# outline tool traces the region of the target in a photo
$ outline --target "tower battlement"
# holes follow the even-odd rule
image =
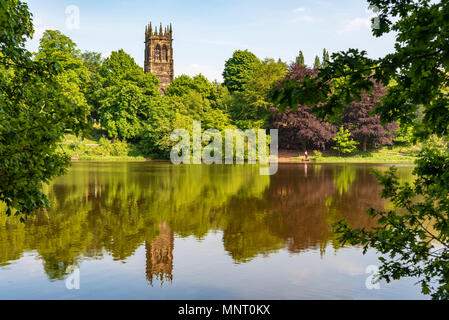
[[[153,31],[153,28],[152,23],[150,23],[147,27],[146,25],[145,34],[145,38],[147,42],[151,39],[167,39],[171,40],[172,38],[172,24],[169,25],[163,28],[161,22],[159,29],[156,26]]]

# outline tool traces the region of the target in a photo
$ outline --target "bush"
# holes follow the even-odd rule
[[[322,152],[318,151],[319,150],[314,150],[313,152],[315,157],[317,158],[321,158],[322,156]]]

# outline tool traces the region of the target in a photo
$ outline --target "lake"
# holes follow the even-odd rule
[[[368,207],[387,208],[392,206],[379,197],[380,188],[371,170],[387,171],[388,165],[281,164],[275,176],[261,176],[256,165],[218,165],[176,166],[163,162],[76,162],[65,176],[59,177],[45,189],[53,205],[50,210],[40,212],[24,224],[0,215],[0,299],[422,299],[419,286],[415,286],[416,279],[404,279],[387,284],[383,282],[374,287],[369,280],[378,264],[376,252],[370,251],[364,256],[360,247],[340,246],[331,231],[331,224],[345,218],[355,227],[375,225],[365,213]],[[401,165],[398,170],[402,181],[411,181],[413,167]]]

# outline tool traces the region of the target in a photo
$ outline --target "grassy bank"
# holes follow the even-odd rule
[[[413,164],[417,157],[415,156],[417,152],[416,148],[385,147],[378,150],[366,152],[361,152],[359,151],[349,155],[339,155],[334,152],[322,153],[319,152],[313,153],[309,156],[310,162],[315,163],[398,163]],[[290,159],[293,162],[303,162],[303,152],[301,155]]]
[[[105,137],[105,133],[98,128],[93,130],[90,138],[82,139],[77,138],[75,135],[70,134],[66,134],[64,140],[59,144],[60,152],[64,153],[71,157],[74,160],[110,161],[144,161],[149,160],[140,151],[136,145],[123,141],[117,141],[113,142]]]
[[[99,128],[95,128],[89,139],[80,139],[71,134],[66,134],[64,140],[60,144],[60,151],[71,157],[74,161],[78,160],[101,161],[145,161],[158,158],[144,156],[137,145],[124,141],[117,141],[113,142],[105,137],[107,135]],[[340,155],[334,151],[323,152],[323,153],[317,151],[309,153],[310,162],[314,163],[413,163],[416,159],[416,155],[419,149],[415,147],[397,147],[385,147],[378,150],[363,152],[358,151],[353,154],[347,155]],[[279,161],[284,163],[304,161],[304,153],[293,151],[279,150]]]

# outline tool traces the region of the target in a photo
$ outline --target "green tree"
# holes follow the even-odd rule
[[[174,79],[174,81],[167,87],[166,92],[166,96],[177,96],[181,97],[193,91],[199,93],[206,98],[210,98],[213,90],[213,86],[206,77],[200,74],[192,78],[186,75],[182,75]]]
[[[271,114],[270,109],[273,105],[268,98],[269,93],[274,84],[287,75],[287,65],[280,60],[276,61],[273,59],[266,59],[255,63],[255,69],[243,87],[241,92],[235,92],[231,104],[230,113],[232,118],[238,127],[243,129],[248,128],[264,128],[268,126],[268,121]]]
[[[110,57],[105,59],[100,69],[100,74],[103,81],[102,88],[98,93],[99,108],[98,111],[102,126],[105,128],[111,138],[128,139],[134,139],[139,137],[143,126],[142,122],[148,118],[148,109],[146,106],[150,100],[159,96],[159,82],[155,75],[143,72],[142,68],[135,63],[134,59],[122,50],[111,53]]]
[[[449,80],[449,44],[447,40],[449,2],[445,1],[434,1],[420,0],[414,1],[368,0],[369,4],[379,9],[376,26],[371,32],[378,37],[393,31],[396,35],[395,51],[378,59],[368,58],[366,52],[353,49],[333,54],[331,62],[314,77],[307,77],[301,82],[290,81],[273,90],[273,97],[283,108],[301,103],[313,106],[316,113],[323,117],[337,118],[345,106],[356,100],[360,100],[363,92],[372,90],[374,84],[372,79],[390,88],[374,111],[386,123],[397,121],[402,124],[413,124],[415,139],[424,139],[434,134],[440,137],[447,137],[449,133],[449,98],[447,88]],[[363,245],[365,252],[369,248],[375,248],[381,255],[380,278],[389,281],[409,276],[418,277],[424,294],[431,294],[433,299],[449,299],[449,197],[449,153],[433,148],[424,148],[416,164],[415,173],[416,179],[413,184],[400,184],[394,169],[378,177],[384,188],[381,196],[391,200],[395,207],[387,211],[371,209],[369,213],[379,222],[378,227],[369,230],[363,229],[354,230],[344,221],[335,226],[342,242]],[[418,106],[422,106],[422,118],[417,117]]]
[[[85,93],[85,97],[90,108],[92,118],[98,121],[100,120],[100,116],[98,111],[100,106],[100,102],[97,93],[101,90],[103,81],[102,77],[100,75],[100,71],[103,61],[100,53],[87,51],[83,53],[82,52],[81,56],[84,66],[88,69],[90,81],[86,84]]]
[[[323,50],[322,59],[322,67],[327,67],[328,64],[330,60],[330,56],[328,51],[324,48]]]
[[[86,93],[87,89],[90,85],[91,81],[89,69],[84,64],[76,44],[68,37],[64,35],[59,31],[55,30],[46,30],[40,40],[39,50],[35,55],[35,61],[40,62],[51,62],[57,65],[60,72],[54,77],[61,89],[61,93],[69,99],[76,100],[78,104],[83,106],[84,109],[89,109],[86,97]]]
[[[148,156],[157,156],[163,158],[169,158],[170,150],[174,143],[170,139],[171,132],[180,124],[176,122],[177,115],[176,110],[179,105],[179,103],[172,102],[172,99],[159,97],[150,101],[147,106],[148,110],[147,112],[148,116],[147,120],[143,123],[143,129],[140,136],[141,139],[140,146],[143,153]],[[186,128],[182,125],[191,125],[191,121],[189,117],[189,121],[185,121],[188,123],[184,123],[178,128]]]
[[[215,81],[213,82],[212,83],[212,88],[211,92],[210,97],[211,104],[213,108],[219,109],[225,112],[228,112],[228,108],[230,103],[231,97],[231,95],[227,87],[221,84],[216,81]]]
[[[304,56],[302,51],[300,51],[298,56],[297,56],[295,61],[297,65],[305,66],[305,61]]]
[[[143,94],[150,96],[155,96],[159,95],[159,81],[155,75],[151,73],[144,73],[143,69],[139,66],[131,56],[121,49],[120,50],[112,52],[110,56],[104,60],[99,72],[103,79],[103,88],[115,85],[119,85],[124,81],[130,81],[143,90]]]
[[[40,208],[48,207],[49,203],[46,195],[42,190],[43,185],[55,177],[64,173],[70,162],[69,158],[57,151],[58,143],[62,140],[64,129],[71,129],[77,135],[87,132],[90,127],[85,120],[88,114],[88,109],[77,83],[73,83],[72,72],[65,73],[61,71],[71,70],[65,59],[72,47],[55,48],[45,58],[32,61],[32,54],[25,49],[25,41],[33,36],[33,27],[29,10],[26,4],[18,0],[3,0],[0,5],[0,201],[5,203],[7,207],[6,215],[16,214],[23,220]]]
[[[259,60],[255,55],[247,50],[238,50],[234,52],[232,57],[226,61],[224,70],[223,75],[224,80],[224,84],[228,89],[232,93],[238,91],[242,91],[244,84],[246,84],[247,80],[250,75],[254,70],[254,66]]]
[[[321,67],[321,62],[319,57],[317,56],[316,55],[314,63],[314,67],[312,68],[316,69],[320,69]]]
[[[357,142],[352,139],[351,138],[351,133],[346,129],[342,126],[341,126],[335,138],[333,138],[334,142],[335,142],[336,146],[333,147],[333,149],[338,151],[342,154],[349,154],[353,152],[356,148],[358,144]]]
[[[117,139],[131,139],[135,138],[140,134],[142,127],[142,110],[147,98],[142,92],[142,89],[138,87],[130,81],[125,81],[120,85],[114,85],[103,90],[104,98],[101,100],[100,115],[102,125],[107,131],[109,135],[113,140]]]

